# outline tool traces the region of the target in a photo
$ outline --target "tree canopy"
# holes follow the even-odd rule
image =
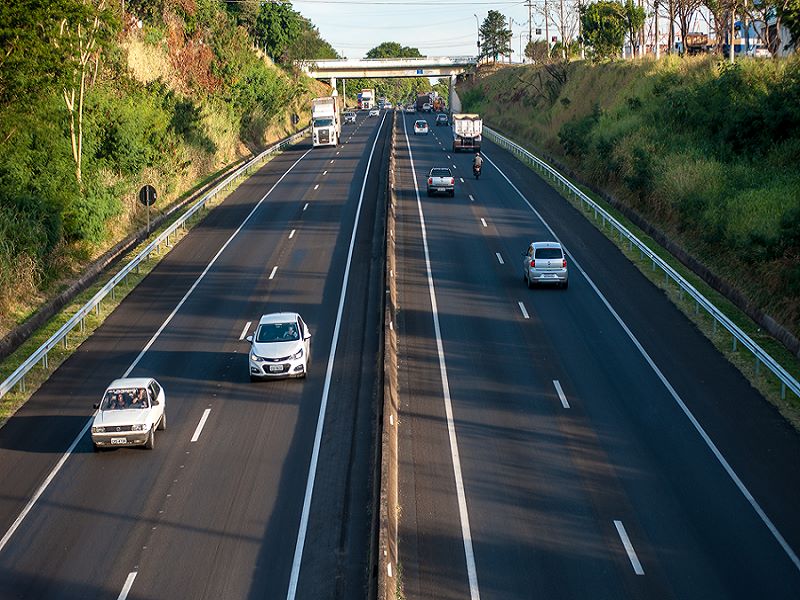
[[[601,0],[595,3],[581,6],[580,11],[580,17],[582,28],[582,39],[588,48],[592,57],[596,60],[617,55],[621,52],[626,32],[626,20],[623,6],[611,0]]]
[[[366,53],[366,58],[370,59],[385,58],[419,58],[423,56],[417,48],[404,46],[396,42],[391,41],[384,42],[373,48]]]
[[[484,21],[479,30],[481,42],[481,57],[491,58],[494,62],[502,55],[508,55],[512,52],[511,43],[512,34],[511,30],[506,28],[506,19],[499,11],[493,10],[489,10],[487,16]]]

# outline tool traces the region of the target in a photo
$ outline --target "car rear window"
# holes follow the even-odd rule
[[[432,169],[431,173],[431,177],[451,177],[451,172],[449,169],[443,168],[439,168],[441,169]]]
[[[427,122],[425,121],[417,121],[416,124],[417,127],[423,127],[427,126]]]
[[[563,257],[561,248],[540,248],[535,250],[535,258],[540,259],[559,259]]]

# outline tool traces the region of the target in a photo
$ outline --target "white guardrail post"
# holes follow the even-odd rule
[[[0,400],[18,384],[20,391],[25,392],[25,375],[39,363],[46,369],[48,368],[48,352],[61,342],[67,349],[69,341],[68,336],[77,325],[83,331],[85,327],[84,318],[94,310],[96,315],[100,314],[102,300],[110,293],[113,300],[115,287],[125,282],[127,275],[133,271],[138,273],[140,263],[147,260],[153,252],[158,254],[162,244],[170,247],[170,238],[179,227],[186,229],[186,222],[220,192],[228,189],[238,178],[248,174],[253,167],[268,156],[298,141],[309,134],[310,128],[306,128],[265,150],[242,165],[194,203],[190,208],[149,244],[121,270],[43,344],[35,351],[7,378],[0,385]]]
[[[595,219],[602,218],[603,230],[609,223],[619,235],[620,240],[627,239],[629,249],[638,248],[641,258],[648,257],[651,261],[651,270],[663,269],[666,283],[671,279],[679,287],[681,294],[687,293],[695,302],[695,315],[701,306],[713,319],[713,329],[716,334],[719,323],[732,335],[732,351],[737,351],[739,343],[753,354],[757,375],[763,363],[780,381],[781,399],[785,400],[787,388],[800,398],[800,383],[793,377],[771,356],[667,263],[614,217],[554,168],[519,145],[484,125],[483,131],[487,138],[526,162],[573,194],[588,210],[594,210]]]

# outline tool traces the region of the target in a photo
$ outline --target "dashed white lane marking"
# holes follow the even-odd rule
[[[523,316],[525,319],[529,319],[529,315],[522,301],[519,301],[518,304]]]
[[[278,265],[274,266],[269,276],[269,280],[272,280],[277,272],[278,266],[276,266]]]
[[[484,218],[479,219],[481,220],[482,225],[484,228],[488,227],[488,226]]]
[[[251,321],[248,321],[245,325],[243,329],[239,338],[239,340],[243,340],[245,338],[246,334],[252,323]]]
[[[211,408],[206,408],[204,411],[198,424],[190,441],[193,443],[198,441],[198,440],[206,422],[210,413]]]
[[[324,170],[322,174],[323,176],[327,174],[327,170]]]
[[[451,156],[449,155],[446,156],[448,157],[446,158],[451,159]]]
[[[314,186],[314,190],[317,190],[319,188],[319,184],[317,184]]]
[[[129,573],[117,600],[126,600],[131,589],[138,572],[134,571]]]
[[[308,201],[307,204],[306,202],[303,208],[303,211],[307,211],[305,210],[307,209],[309,205]]]
[[[290,233],[288,237],[288,239],[292,239],[294,237],[295,233],[296,230],[294,228]]]
[[[452,165],[452,166],[455,170],[457,168],[455,164]]]
[[[333,164],[335,159],[331,159],[330,162],[330,164]]]
[[[465,183],[464,179],[462,178],[464,177],[460,177],[460,181],[461,183]]]
[[[474,198],[473,195],[470,194],[469,197],[470,201],[474,202]]]
[[[636,575],[644,575],[644,571],[642,566],[635,551],[622,522],[618,520],[614,520],[614,524],[621,539],[633,568]]]
[[[504,261],[500,253],[499,252],[495,252],[496,256],[499,263],[499,264],[504,265]]]
[[[553,383],[562,404],[563,408],[571,408],[564,393],[559,381],[557,380],[553,380]]]
[[[340,153],[340,151],[338,151],[337,150],[336,155],[339,155]]]

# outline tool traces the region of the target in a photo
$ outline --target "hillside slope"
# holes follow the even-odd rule
[[[568,166],[593,188],[610,193],[617,201],[641,216],[744,295],[749,303],[776,319],[796,337],[800,337],[800,170],[800,56],[783,61],[742,61],[733,66],[709,58],[614,62],[596,65],[585,63],[509,68],[467,82],[458,87],[464,110],[481,113],[490,126],[494,126],[517,141]]]

